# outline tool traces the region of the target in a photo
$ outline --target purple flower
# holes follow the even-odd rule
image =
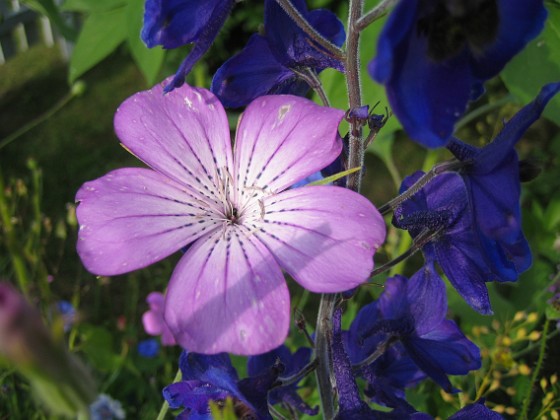
[[[259,96],[274,94],[289,94],[304,95],[310,88],[295,72],[305,72],[309,69],[314,72],[319,72],[329,67],[344,71],[343,63],[324,52],[310,39],[274,0],[265,0],[265,35],[255,34],[251,37],[247,45],[242,51],[225,62],[218,70],[213,78],[211,90],[217,95],[226,107],[239,107],[247,104]],[[345,32],[342,23],[332,12],[322,9],[308,11],[304,0],[294,0],[292,3],[314,28],[335,45],[340,46],[345,42]]]
[[[391,107],[408,134],[415,140],[428,147],[444,146],[453,131],[454,124],[463,113],[469,100],[478,97],[483,91],[483,82],[499,73],[506,63],[542,30],[547,15],[542,0],[402,0],[392,12],[379,38],[376,58],[369,65],[369,72],[373,79],[385,85]]]
[[[375,411],[370,407],[361,399],[358,387],[353,373],[354,369],[344,344],[345,333],[341,328],[341,310],[337,309],[334,314],[333,319],[333,331],[332,348],[333,368],[338,394],[339,409],[335,419],[340,420],[399,419],[409,419],[424,420],[431,419],[431,417],[423,413],[418,412],[411,406],[406,403],[398,405],[390,412],[381,412]]]
[[[149,305],[150,309],[143,314],[142,319],[144,329],[148,335],[161,336],[161,343],[165,346],[172,346],[176,344],[176,342],[171,332],[164,319],[164,300],[165,298],[163,294],[158,292],[152,292],[147,296],[146,301]]]
[[[180,358],[179,363],[182,374],[182,380],[165,387],[162,394],[172,409],[186,408],[181,414],[181,418],[212,419],[209,402],[223,402],[228,398],[232,398],[237,416],[241,418],[247,414],[247,418],[264,419],[272,419],[268,411],[267,398],[267,393],[278,377],[282,369],[275,365],[258,375],[240,380],[235,369],[232,365],[228,355],[224,353],[208,356],[191,352],[183,351]]]
[[[278,362],[282,364],[284,368],[282,375],[288,377],[298,374],[309,363],[312,352],[310,348],[300,347],[293,355],[285,345],[283,345],[265,354],[249,357],[248,362],[247,371],[249,376],[256,376],[262,374],[267,371]],[[316,415],[318,412],[318,407],[313,409],[307,405],[297,393],[297,382],[288,385],[275,387],[268,392],[268,400],[271,405],[281,403],[308,415]]]
[[[141,36],[148,47],[160,45],[167,49],[176,48],[191,43],[196,43],[175,75],[165,87],[165,91],[169,91],[183,84],[186,76],[197,62],[207,51],[211,46],[230,13],[235,0],[146,0],[144,19],[144,25]]]
[[[114,117],[116,132],[126,148],[153,169],[129,168],[117,170],[83,185],[77,194],[79,230],[78,252],[87,270],[99,275],[116,275],[145,267],[192,243],[174,270],[166,295],[164,317],[177,342],[192,351],[215,354],[224,351],[239,354],[258,354],[279,347],[288,333],[290,306],[288,289],[280,267],[308,290],[319,293],[331,293],[350,289],[367,280],[373,265],[372,255],[386,237],[383,218],[366,198],[346,189],[332,186],[319,186],[288,189],[293,184],[327,165],[337,157],[342,147],[337,130],[343,111],[319,106],[306,99],[292,96],[261,97],[248,106],[239,123],[234,149],[232,153],[227,116],[219,102],[209,91],[184,86],[163,96],[162,85],[125,100]]]
[[[487,408],[484,404],[485,399],[483,397],[474,403],[468,405],[458,411],[447,420],[469,420],[473,419],[488,420],[502,420],[503,418],[500,414]]]
[[[448,380],[447,375],[465,375],[468,371],[479,369],[481,362],[479,349],[465,337],[453,321],[445,319],[447,308],[446,287],[431,264],[427,265],[409,279],[398,275],[387,280],[384,291],[379,300],[363,308],[351,327],[349,345],[359,347],[351,353],[373,353],[377,348],[379,341],[375,336],[383,340],[398,339],[402,348],[415,364],[448,392],[456,391]],[[373,316],[372,310],[377,312],[377,316]]]
[[[523,236],[520,241],[511,243],[487,237],[481,230],[476,221],[463,179],[457,173],[445,173],[436,177],[422,189],[396,209],[393,224],[400,228],[408,230],[412,237],[417,237],[423,229],[428,229],[433,232],[440,230],[439,234],[423,247],[424,256],[429,263],[437,261],[453,286],[471,307],[483,314],[492,314],[487,288],[485,283],[489,281],[516,281],[520,273],[529,267],[531,259],[530,251]],[[401,193],[412,186],[423,174],[419,171],[405,179],[401,187]]]
[[[552,83],[543,87],[535,100],[525,106],[508,122],[504,126],[502,130],[491,143],[482,148],[476,148],[467,144],[456,138],[452,138],[447,146],[450,151],[466,165],[459,171],[465,182],[477,224],[485,235],[491,238],[502,240],[510,244],[526,242],[521,231],[520,189],[520,172],[518,155],[514,148],[515,144],[520,140],[528,128],[537,120],[548,103],[560,89],[560,83]],[[530,259],[523,264],[525,270],[530,266]]]

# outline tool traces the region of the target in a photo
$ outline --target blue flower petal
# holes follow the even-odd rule
[[[269,94],[289,94],[304,95],[309,89],[308,85],[297,77],[289,68],[285,67],[278,62],[270,50],[267,40],[258,34],[254,34],[241,52],[227,60],[216,72],[212,82],[211,91],[216,94],[225,107],[240,107],[246,105],[257,97]]]
[[[520,51],[525,45],[542,31],[547,14],[542,0],[498,0],[499,22],[498,31],[495,42],[488,46],[479,54],[472,54],[472,66],[475,77],[485,80],[490,78],[499,73],[510,59]]]
[[[145,5],[144,24],[142,31],[141,36],[146,45],[151,48],[157,45],[161,45],[165,48],[169,49],[176,48],[189,43],[197,41],[200,34],[208,23],[216,6],[221,3],[221,0],[147,0]]]

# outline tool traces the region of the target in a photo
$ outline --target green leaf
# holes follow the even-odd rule
[[[82,349],[93,366],[99,370],[104,372],[116,370],[120,363],[120,358],[118,354],[114,353],[113,348],[113,341],[112,336],[109,331],[101,327],[97,327],[92,325],[84,325],[81,327],[83,332],[82,339],[83,340]]]
[[[61,7],[61,10],[68,11],[74,11],[91,13],[100,12],[104,12],[112,10],[121,7],[128,2],[125,0],[66,0]]]
[[[528,103],[534,99],[545,83],[560,81],[560,9],[550,8],[544,31],[507,65],[500,75],[510,91],[524,103]],[[560,97],[555,97],[544,110],[542,114],[560,126]]]
[[[325,178],[324,179],[315,181],[308,184],[306,185],[311,186],[326,185],[335,181],[348,175],[356,172],[360,170],[360,169],[361,168],[357,167],[356,168],[352,168],[338,173]]]
[[[162,65],[165,53],[163,49],[159,46],[152,48],[147,48],[145,44],[141,41],[140,35],[143,24],[144,0],[130,0],[128,6],[128,45],[134,60],[140,69],[145,78],[148,85],[151,86],[157,81],[158,75]]]
[[[30,8],[46,16],[57,28],[65,39],[74,42],[77,37],[77,33],[75,29],[67,25],[66,23],[60,14],[59,10],[53,0],[23,0],[23,3]]]
[[[69,79],[70,83],[74,83],[76,79],[100,62],[116,49],[126,38],[128,25],[127,22],[126,7],[121,7],[107,12],[93,13],[88,17],[84,24],[74,49],[70,62]]]
[[[551,200],[546,208],[544,215],[544,220],[546,229],[551,231],[557,227],[560,222],[560,198],[556,198]]]

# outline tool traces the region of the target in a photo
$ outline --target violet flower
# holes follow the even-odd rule
[[[431,264],[427,264],[409,279],[398,275],[387,280],[384,291],[378,301],[363,308],[355,319],[356,326],[351,326],[349,343],[354,346],[363,347],[359,352],[372,354],[377,348],[378,344],[373,339],[376,335],[384,340],[397,339],[406,353],[419,368],[448,392],[456,392],[446,375],[464,375],[473,370],[479,369],[481,365],[480,351],[474,343],[464,336],[454,321],[445,318],[447,311],[447,300],[445,286]],[[379,311],[377,316],[365,316],[361,313],[371,315],[371,309]]]
[[[456,138],[452,138],[447,146],[450,151],[466,165],[459,171],[465,183],[472,205],[476,222],[485,235],[509,243],[518,243],[524,240],[521,228],[520,191],[520,172],[518,155],[514,148],[515,144],[520,140],[528,128],[539,118],[546,105],[560,91],[560,83],[551,83],[543,87],[535,100],[525,106],[506,123],[501,131],[492,142],[482,148],[477,148],[464,143]]]
[[[483,82],[498,74],[509,60],[542,30],[547,13],[541,0],[401,0],[392,12],[379,38],[376,58],[368,65],[369,72],[373,79],[385,85],[392,109],[407,132],[413,139],[428,147],[444,146],[452,133],[455,123],[464,112],[469,100],[478,97],[483,91]]]
[[[469,420],[473,419],[488,420],[503,420],[503,417],[498,413],[488,408],[484,405],[485,399],[481,398],[475,402],[467,405],[448,418],[448,420]]]
[[[338,309],[334,312],[333,321],[332,355],[333,361],[333,372],[335,377],[338,394],[339,410],[334,420],[397,420],[404,419],[427,420],[432,418],[428,415],[417,411],[409,404],[396,406],[391,412],[381,412],[373,410],[368,404],[361,399],[358,387],[354,376],[353,369],[349,355],[345,348],[343,339],[345,335],[341,328],[341,319],[342,311]]]
[[[183,351],[180,357],[179,363],[182,375],[182,381],[167,385],[162,394],[172,409],[185,408],[180,417],[186,419],[212,419],[210,408],[210,402],[222,403],[228,398],[233,399],[235,414],[240,418],[253,418],[261,420],[273,419],[268,412],[267,393],[276,380],[282,368],[276,365],[271,367],[259,375],[239,380],[238,375],[227,354],[205,355]]]
[[[127,99],[116,112],[115,130],[126,148],[152,168],[123,168],[83,185],[77,194],[79,230],[78,252],[86,268],[97,275],[117,275],[148,266],[191,243],[173,273],[166,295],[164,318],[178,343],[192,351],[210,354],[225,352],[250,355],[266,352],[282,344],[288,332],[290,307],[288,290],[281,267],[304,288],[316,293],[333,293],[353,288],[367,280],[373,266],[372,255],[386,237],[383,218],[366,198],[347,189],[331,186],[317,186],[288,189],[293,184],[329,164],[338,156],[342,147],[337,128],[343,116],[342,111],[317,105],[307,99],[291,96],[261,97],[248,106],[239,123],[234,149],[232,153],[228,119],[219,101],[209,91],[184,86],[163,96],[162,84]]]
[[[486,282],[493,281],[516,281],[520,273],[527,269],[531,263],[531,252],[523,235],[518,241],[511,243],[487,237],[477,224],[463,179],[457,173],[445,173],[436,177],[422,189],[396,209],[393,224],[397,227],[408,230],[413,238],[417,237],[422,230],[440,231],[433,240],[422,247],[425,259],[430,263],[437,261],[450,282],[469,305],[479,312],[485,314],[492,314]],[[401,193],[411,187],[424,173],[419,171],[403,180]]]
[[[165,346],[172,346],[176,344],[176,342],[171,332],[164,319],[164,302],[165,298],[163,294],[158,292],[151,292],[146,299],[150,309],[143,314],[142,319],[144,329],[148,335],[161,336],[161,343]]]
[[[267,371],[278,362],[282,364],[284,368],[281,376],[288,377],[299,374],[310,361],[312,350],[306,347],[299,348],[293,355],[285,345],[283,345],[273,350],[260,355],[249,357],[247,367],[247,373],[251,376],[257,376]],[[318,407],[313,408],[309,407],[297,393],[298,385],[298,381],[288,385],[275,387],[268,392],[268,400],[269,404],[273,405],[281,403],[290,408],[312,416],[318,414]]]
[[[195,44],[190,52],[181,65],[176,74],[165,87],[166,93],[180,86],[185,82],[185,78],[199,59],[207,52],[224,24],[236,0],[146,0],[143,29],[141,35],[142,39],[149,48],[160,45],[167,49],[175,48],[191,43]]]
[[[211,89],[220,99],[225,107],[242,107],[261,95],[286,94],[305,95],[310,86],[298,76],[297,72],[305,73],[308,69],[317,73],[329,67],[344,71],[343,63],[339,60],[332,58],[311,40],[274,0],[265,0],[265,35],[254,34],[242,51],[225,62],[217,71],[213,79]],[[293,4],[315,29],[335,45],[340,46],[346,41],[344,27],[336,15],[325,9],[308,11],[304,0],[292,0]]]

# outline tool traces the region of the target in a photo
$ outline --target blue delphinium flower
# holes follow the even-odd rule
[[[138,353],[141,357],[148,358],[154,358],[159,353],[160,345],[157,339],[151,338],[149,339],[143,340],[138,343],[137,348]]]
[[[211,419],[209,402],[223,403],[227,398],[232,398],[236,414],[240,417],[252,415],[246,418],[267,419],[272,419],[268,411],[267,394],[272,385],[276,380],[283,367],[279,365],[273,365],[262,371],[259,375],[240,380],[227,354],[207,355],[183,351],[179,362],[183,379],[164,388],[163,395],[171,408],[185,408],[182,414],[184,418]]]
[[[448,418],[448,420],[470,420],[474,419],[487,420],[503,420],[503,417],[498,413],[487,408],[484,404],[484,399],[482,398],[474,403],[468,405],[463,408],[455,413],[455,414]]]
[[[310,88],[296,73],[309,70],[319,72],[329,67],[344,71],[343,63],[329,55],[316,45],[298,26],[274,0],[265,0],[265,35],[255,34],[251,37],[247,45],[242,51],[225,62],[218,70],[213,79],[211,89],[226,107],[239,107],[247,104],[259,96],[270,94],[287,94],[304,95]],[[321,9],[308,11],[304,0],[294,0],[293,4],[315,29],[335,45],[340,46],[344,43],[345,37],[344,27],[338,18],[330,11]]]
[[[455,173],[445,173],[436,177],[422,189],[396,209],[393,224],[397,227],[408,230],[412,237],[416,238],[423,230],[438,231],[437,235],[422,248],[426,260],[430,263],[437,262],[452,284],[469,305],[479,312],[485,314],[492,314],[487,288],[485,283],[489,281],[515,281],[521,272],[527,269],[531,262],[531,254],[524,237],[512,244],[487,237],[476,224],[466,187],[461,176]],[[422,176],[423,172],[418,172],[404,180],[400,192],[405,191]]]
[[[426,374],[422,372],[401,346],[390,345],[386,342],[387,338],[382,334],[363,335],[363,331],[369,328],[382,318],[376,301],[362,308],[354,319],[348,332],[343,333],[346,350],[352,363],[360,368],[356,370],[366,381],[365,395],[378,404],[407,411],[412,409],[405,398],[405,389],[416,385],[421,381],[426,378]],[[370,364],[363,364],[378,348],[385,351]]]
[[[408,134],[415,140],[428,147],[444,146],[453,131],[454,124],[463,113],[469,100],[478,97],[483,91],[483,82],[499,73],[508,61],[542,30],[547,15],[542,0],[401,0],[390,15],[378,41],[377,56],[369,65],[368,70],[373,79],[385,85],[391,107]]]
[[[354,370],[349,355],[345,349],[344,342],[345,333],[341,328],[341,321],[342,311],[338,309],[334,312],[333,321],[332,354],[333,367],[338,395],[338,412],[335,418],[337,420],[344,420],[399,419],[411,419],[422,420],[431,419],[431,417],[423,413],[418,412],[411,406],[407,404],[396,406],[392,412],[383,412],[375,411],[361,399],[359,391],[354,375]]]
[[[267,371],[279,361],[284,367],[282,374],[285,378],[298,374],[310,361],[312,350],[309,348],[299,348],[293,355],[285,345],[282,346],[261,355],[249,357],[248,361],[247,370],[249,376],[256,377]],[[275,387],[268,392],[268,400],[271,405],[282,403],[308,415],[316,415],[318,412],[318,407],[312,408],[303,401],[301,397],[297,394],[298,381],[288,385]]]
[[[447,308],[446,287],[431,264],[427,264],[409,279],[398,275],[387,280],[384,291],[377,302],[369,305],[378,311],[377,316],[364,317],[359,314],[354,322],[359,324],[351,326],[349,346],[363,347],[353,353],[374,353],[380,345],[371,337],[380,336],[384,342],[397,339],[398,343],[410,358],[420,369],[448,392],[456,392],[446,375],[464,375],[473,370],[479,369],[481,365],[480,352],[476,345],[466,338],[453,321],[445,319]],[[368,306],[361,310],[371,315],[372,311]],[[400,404],[400,408],[407,408]]]
[[[518,155],[514,148],[515,144],[521,139],[525,132],[540,116],[543,110],[552,97],[560,90],[560,83],[552,83],[543,87],[536,99],[524,107],[508,122],[504,126],[502,130],[492,142],[482,148],[476,148],[468,145],[456,138],[452,138],[447,146],[457,159],[465,163],[459,172],[463,178],[469,195],[477,224],[486,236],[504,241],[511,244],[517,243],[524,247],[525,240],[521,231],[520,190],[520,175]]]
[[[146,0],[144,19],[144,24],[141,36],[148,47],[159,45],[167,49],[176,48],[191,43],[195,44],[190,52],[181,65],[175,76],[165,88],[166,93],[184,84],[186,76],[197,62],[209,49],[229,15],[235,0]]]

